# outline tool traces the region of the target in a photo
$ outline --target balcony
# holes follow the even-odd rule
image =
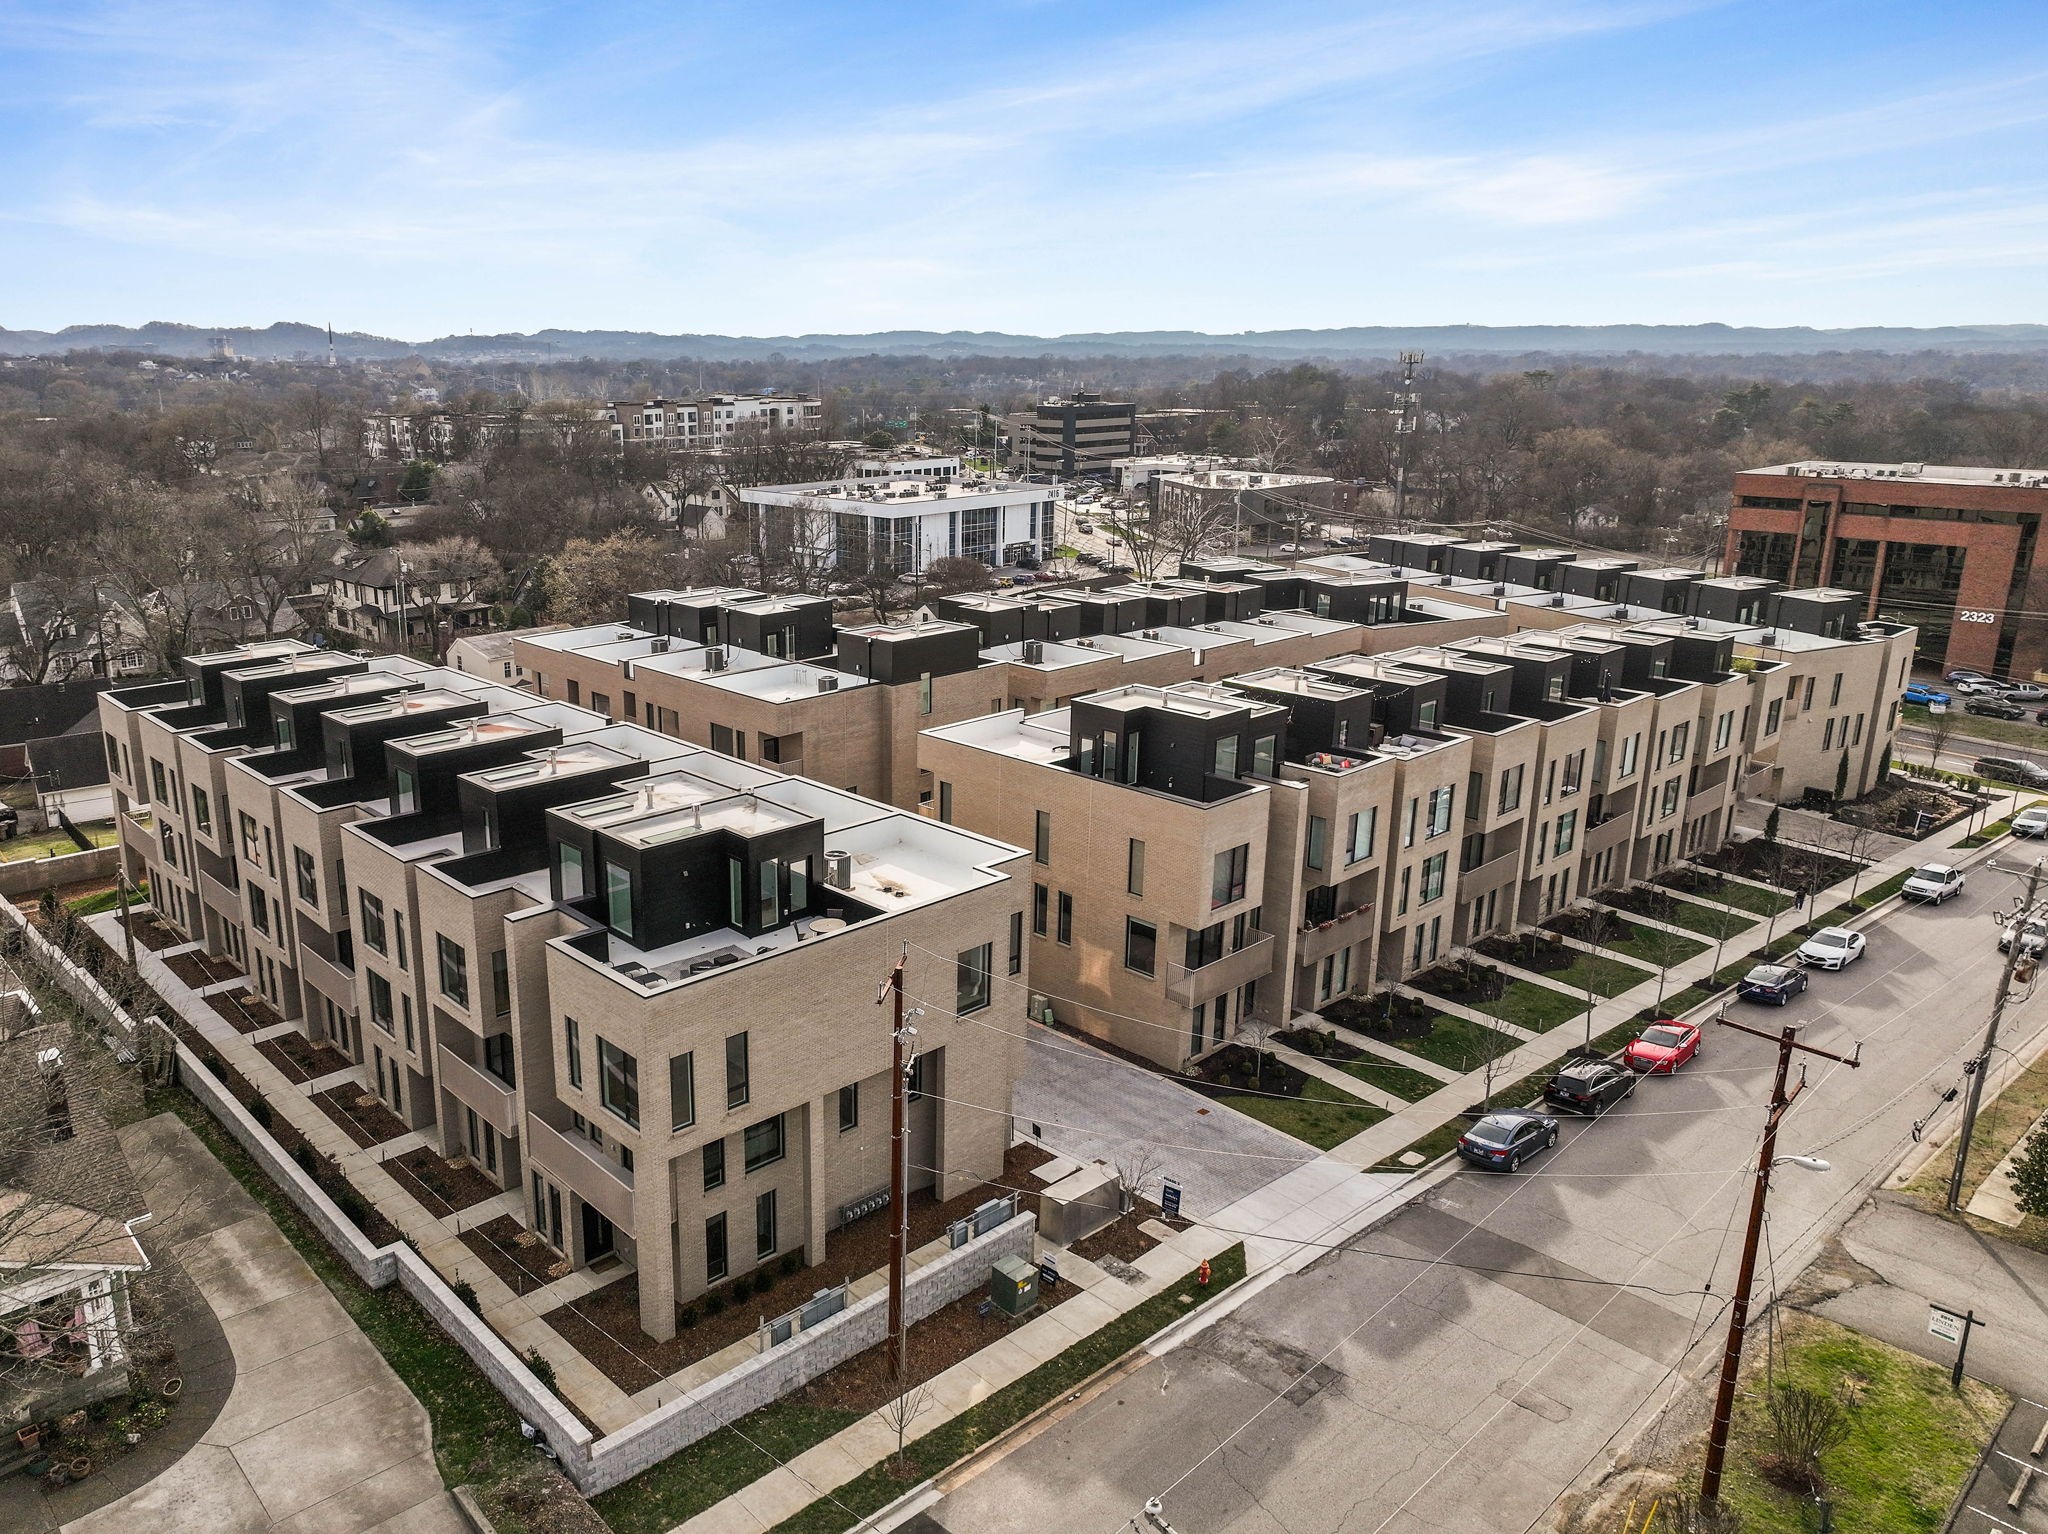
[[[210,906],[226,919],[239,925],[244,919],[243,901],[239,891],[213,875],[202,870],[198,874],[198,885],[203,902]]]
[[[1468,870],[1461,870],[1457,877],[1459,898],[1469,900],[1473,895],[1509,882],[1514,878],[1520,866],[1523,854],[1519,845]]]
[[[503,1136],[514,1137],[518,1131],[518,1117],[513,1090],[492,1074],[472,1065],[443,1045],[437,1049],[440,1084]]]
[[[1270,934],[1250,928],[1244,947],[1209,964],[1193,969],[1172,962],[1167,965],[1166,996],[1176,1004],[1189,1006],[1267,975],[1271,972],[1273,940]],[[1358,919],[1341,925],[1363,931]]]
[[[530,1112],[526,1119],[526,1150],[530,1161],[618,1225],[633,1228],[633,1176],[602,1155],[580,1138],[558,1131]]]

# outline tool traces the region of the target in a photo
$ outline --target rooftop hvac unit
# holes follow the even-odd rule
[[[1778,635],[1776,630],[1766,630],[1761,637],[1761,644],[1768,646],[1775,646],[1778,642]]]
[[[1550,605],[1554,607],[1560,608],[1566,605],[1566,595],[1560,592],[1553,595],[1550,600]]]
[[[704,669],[708,672],[722,671],[727,668],[728,659],[726,649],[722,646],[713,646],[706,649],[704,656]]]
[[[1630,610],[1625,604],[1616,608],[1613,616],[1617,619],[1627,619],[1630,615]]]
[[[665,637],[653,639],[651,647],[651,653],[668,653],[672,645],[672,639]]]
[[[1022,653],[1024,662],[1028,664],[1040,664],[1043,659],[1043,643],[1037,640],[1027,640],[1023,642]]]
[[[1496,583],[1492,588],[1492,594],[1499,597],[1507,595],[1507,588],[1505,583]]]

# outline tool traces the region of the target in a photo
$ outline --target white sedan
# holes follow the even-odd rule
[[[2031,837],[2048,835],[2048,807],[2032,806],[2015,816],[2012,823],[2012,834],[2019,837]]]
[[[1902,886],[1901,893],[1904,898],[1938,904],[1960,892],[1963,887],[1965,877],[1962,870],[1946,864],[1927,864],[1915,868]]]
[[[1867,938],[1861,933],[1848,928],[1831,927],[1821,929],[1800,946],[1793,957],[1800,963],[1811,968],[1840,970],[1864,955]]]

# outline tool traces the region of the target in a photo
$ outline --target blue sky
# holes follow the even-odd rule
[[[1415,0],[1337,4],[960,0],[952,5],[699,0],[579,5],[305,0],[10,0],[0,7],[0,326],[176,319],[205,325],[295,319],[403,336],[559,326],[765,334],[905,328],[1065,331],[1186,327],[1214,331],[1350,324],[1680,322],[1841,325],[2048,321],[2048,5],[1921,0]]]

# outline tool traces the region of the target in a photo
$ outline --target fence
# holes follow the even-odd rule
[[[565,1474],[586,1494],[607,1490],[885,1340],[887,1325],[885,1289],[848,1306],[840,1289],[840,1309],[792,1327],[790,1337],[600,1440],[537,1378],[521,1357],[457,1296],[438,1272],[407,1243],[377,1248],[256,1120],[221,1080],[159,1018],[132,1018],[94,978],[41,934],[14,903],[0,896],[0,918],[23,935],[28,955],[58,987],[107,1023],[109,1048],[161,1049],[182,1084],[261,1168],[365,1285],[376,1289],[398,1284],[426,1310],[521,1416],[545,1435]],[[981,1225],[968,1241],[911,1274],[906,1285],[906,1316],[914,1323],[982,1286],[992,1265],[1005,1256],[1032,1256],[1036,1219],[1018,1216],[1016,1195],[984,1205],[959,1225]],[[834,1292],[822,1291],[798,1315]]]
[[[1004,1223],[1016,1215],[1019,1204],[1019,1194],[1013,1192],[1000,1199],[990,1201],[979,1206],[969,1215],[952,1223],[948,1228],[949,1246],[955,1250],[960,1249],[976,1238]]]
[[[837,1286],[817,1291],[810,1301],[762,1324],[759,1334],[760,1348],[763,1352],[789,1341],[800,1332],[809,1330],[844,1309],[848,1300],[849,1286],[843,1282]]]

